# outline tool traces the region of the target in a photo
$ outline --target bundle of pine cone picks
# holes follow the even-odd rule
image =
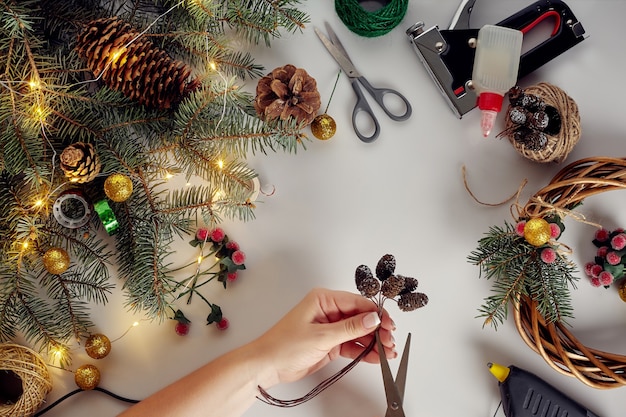
[[[416,291],[419,282],[416,278],[395,274],[396,262],[394,255],[386,254],[379,260],[375,269],[375,276],[367,265],[361,265],[356,268],[355,275],[356,286],[362,295],[373,300],[378,306],[382,310],[384,302],[389,299],[396,302],[400,310],[405,311],[412,311],[425,306],[428,302],[428,298],[426,294]]]

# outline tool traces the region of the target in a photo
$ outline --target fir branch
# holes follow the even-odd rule
[[[220,1],[136,0],[128,3],[115,0],[0,0],[0,213],[0,231],[4,236],[0,252],[0,339],[9,340],[22,332],[29,342],[47,347],[64,345],[69,339],[82,337],[90,328],[89,303],[105,303],[112,286],[109,264],[115,259],[130,310],[145,312],[150,318],[164,318],[176,284],[170,266],[173,239],[189,234],[199,219],[213,225],[225,218],[248,220],[254,217],[254,204],[249,201],[251,181],[257,174],[243,161],[249,152],[297,151],[305,138],[295,121],[267,124],[258,118],[251,104],[254,97],[236,87],[241,79],[259,76],[263,71],[250,54],[234,49],[234,38],[268,42],[284,31],[299,31],[309,18],[294,8],[300,1],[234,0]],[[87,71],[75,48],[77,34],[97,18],[119,15],[166,52],[190,65],[203,85],[172,110],[150,110],[107,86]],[[81,192],[91,203],[104,199],[103,180],[114,171],[129,176],[135,189],[128,201],[110,204],[120,225],[115,237],[103,236],[103,226],[95,214],[83,229],[70,230],[60,225],[52,215],[52,205],[63,191]],[[95,146],[101,172],[90,184],[67,183],[59,156],[68,145],[85,141]],[[50,275],[42,266],[42,254],[51,247],[67,248],[71,261],[70,269],[59,275]],[[168,172],[203,178],[207,186],[170,191],[163,177]],[[209,63],[218,65],[216,73]],[[114,238],[115,251],[109,249]]]
[[[491,324],[495,328],[507,318],[509,302],[513,304],[524,294],[538,301],[538,311],[549,322],[564,321],[572,317],[572,310],[569,286],[575,287],[575,266],[566,260],[560,253],[554,262],[548,264],[541,259],[540,252],[548,246],[536,247],[526,242],[524,238],[516,233],[513,225],[505,222],[505,227],[492,226],[485,236],[479,240],[477,249],[468,256],[469,262],[480,267],[480,276],[492,281],[492,295],[485,298],[484,303],[479,309],[479,317],[485,317],[485,324]]]

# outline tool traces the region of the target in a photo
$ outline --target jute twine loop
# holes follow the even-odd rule
[[[552,368],[565,375],[575,377],[591,387],[601,389],[615,388],[626,385],[626,355],[610,353],[587,347],[576,338],[562,322],[548,322],[537,312],[537,302],[527,296],[521,296],[514,304],[514,318],[517,329],[525,343],[542,357]],[[619,189],[626,189],[626,158],[593,157],[579,160],[563,168],[552,180],[549,184],[537,192],[529,201],[521,212],[530,217],[541,217],[557,209],[567,213],[586,198],[603,192]]]
[[[547,83],[541,83],[524,89],[524,93],[538,95],[546,104],[556,108],[561,118],[561,129],[557,135],[546,135],[548,140],[547,145],[544,149],[537,151],[526,148],[526,146],[513,138],[513,133],[516,127],[509,117],[510,104],[506,112],[505,129],[506,135],[513,146],[521,155],[533,161],[543,163],[551,162],[560,163],[567,157],[579,140],[581,133],[581,126],[579,110],[576,102],[557,86]]]
[[[33,415],[43,402],[46,396],[52,390],[52,380],[47,367],[40,355],[28,348],[15,344],[0,344],[0,370],[11,371],[21,379],[23,392],[19,399],[13,404],[0,404],[0,417],[27,417]]]
[[[384,35],[400,24],[407,11],[408,5],[408,0],[389,0],[389,2],[377,10],[370,12],[364,9],[358,0],[335,0],[335,8],[338,15],[341,20],[351,31],[361,36],[368,37],[376,37]],[[385,3],[383,0],[379,3]]]

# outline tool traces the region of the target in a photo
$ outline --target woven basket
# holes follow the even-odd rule
[[[537,311],[537,302],[523,295],[514,305],[514,318],[517,329],[525,342],[548,362],[554,369],[563,374],[575,377],[591,387],[602,389],[614,388],[626,385],[626,356],[607,352],[587,347],[577,340],[564,324],[559,322],[548,323]],[[541,217],[555,210],[570,210],[586,198],[599,193],[619,189],[626,189],[626,158],[593,157],[579,160],[563,168],[546,187],[540,190],[532,197],[524,208],[522,214],[531,217]]]
[[[0,370],[11,371],[21,379],[23,392],[19,399],[13,404],[0,404],[0,417],[25,417],[32,416],[41,405],[52,388],[52,381],[45,363],[42,359],[39,354],[23,346],[8,343],[6,344],[0,344]]]
[[[535,162],[544,163],[552,162],[559,163],[565,160],[568,155],[573,149],[578,142],[581,135],[580,115],[576,102],[558,87],[547,83],[539,83],[539,84],[525,88],[524,92],[528,94],[533,94],[541,98],[543,102],[557,109],[561,118],[561,129],[557,135],[546,135],[548,140],[545,148],[541,150],[537,151],[529,149],[523,144],[517,141],[513,138],[513,134],[507,132],[514,132],[516,126],[511,120],[509,116],[510,105],[506,112],[505,129],[503,132],[508,138],[510,142],[513,146],[522,156]]]

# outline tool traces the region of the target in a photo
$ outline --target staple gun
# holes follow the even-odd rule
[[[471,80],[475,52],[476,40],[479,28],[474,29],[470,28],[470,18],[476,0],[463,0],[456,12],[448,29],[439,29],[438,25],[425,30],[422,20],[411,26],[406,32],[413,45],[414,49],[456,116],[460,118],[476,106],[476,96],[472,89]],[[519,30],[526,33],[546,19],[554,19],[555,25],[550,37],[521,55],[518,76],[519,80],[585,39],[585,31],[581,23],[566,4],[559,0],[539,0],[496,24],[497,25]]]

